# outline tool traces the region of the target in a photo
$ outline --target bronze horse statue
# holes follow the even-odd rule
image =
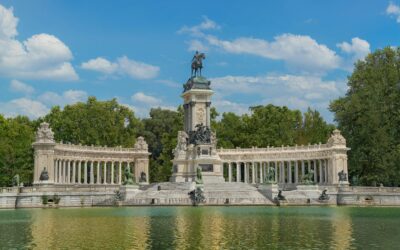
[[[191,69],[191,76],[201,76],[201,71],[203,66],[202,64],[202,60],[205,59],[205,54],[203,53],[198,53],[196,50],[196,53],[193,58],[192,60]]]

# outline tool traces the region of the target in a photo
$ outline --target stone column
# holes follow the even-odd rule
[[[325,183],[328,183],[329,179],[328,174],[328,159],[325,159],[324,163],[325,177]]]
[[[244,162],[244,183],[247,183],[247,173],[248,175],[247,171],[248,165],[247,167],[247,162]]]
[[[254,172],[256,172],[255,169],[255,162],[250,163],[252,164],[252,183],[255,184],[256,173]]]
[[[263,183],[263,162],[259,162],[259,169],[260,183]]]
[[[114,171],[115,163],[113,160],[111,163],[111,184],[114,184]]]
[[[320,158],[318,161],[318,166],[319,164],[318,169],[319,183],[322,184],[322,177],[323,179],[322,172],[322,162]]]
[[[77,183],[80,184],[82,183],[82,179],[81,181],[82,177],[81,172],[82,172],[82,168],[81,167],[82,163],[79,159],[78,164],[77,170],[78,172],[78,178]]]
[[[295,183],[297,184],[299,182],[299,178],[298,173],[299,175],[298,170],[298,160],[296,160],[295,163],[295,174],[294,172],[295,176]]]
[[[59,161],[57,158],[55,166],[54,182],[54,183],[58,183],[58,176],[59,168],[58,170],[59,166]]]
[[[96,166],[97,164],[97,173],[96,180],[96,184],[100,184],[100,177],[99,179],[100,175],[100,166],[101,162],[99,161],[98,160]]]
[[[232,162],[227,163],[229,164],[228,167],[228,181],[231,182],[232,182]]]
[[[88,171],[87,166],[87,160],[85,160],[84,163],[84,184],[87,184],[88,182],[87,169]]]
[[[118,184],[120,184],[121,186],[122,182],[122,163],[120,162],[118,162],[119,169],[118,172],[119,175]]]
[[[66,173],[67,180],[68,185],[71,181],[71,161],[69,160],[67,160],[67,175]]]
[[[240,174],[240,169],[241,167],[239,162],[236,162],[236,182],[240,182],[241,177]]]
[[[106,161],[104,162],[103,163],[103,184],[107,184],[107,161]]]
[[[301,181],[303,180],[305,173],[305,161],[303,160],[301,161],[302,165],[301,168],[301,172],[302,176]]]
[[[279,170],[277,162],[275,160],[274,164],[275,172],[275,182],[278,183],[279,182],[278,175],[278,170]]]
[[[90,182],[88,183],[93,184],[94,184],[94,162],[92,161],[90,161],[89,170],[90,168],[89,172],[90,170]]]
[[[76,162],[74,159],[72,162],[72,169],[73,167],[72,172],[72,179],[71,183],[74,184],[75,184],[76,178]]]
[[[285,167],[285,163],[283,160],[281,163],[282,168],[281,166],[282,174],[282,183],[286,183],[285,179],[286,179]]]
[[[317,183],[317,176],[318,172],[317,171],[317,167],[316,162],[318,161],[314,160],[313,162],[314,166],[314,183]]]

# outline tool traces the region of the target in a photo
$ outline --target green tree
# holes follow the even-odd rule
[[[173,150],[176,146],[177,142],[177,135],[179,130],[183,130],[183,111],[181,106],[179,106],[178,111],[174,111],[158,108],[151,109],[149,118],[143,119],[144,129],[144,135],[149,145],[149,149],[151,153],[150,168],[150,180],[153,182],[159,182],[168,181],[172,173],[172,168]]]
[[[136,118],[132,110],[120,104],[114,99],[107,101],[99,101],[94,97],[89,97],[86,103],[79,102],[74,104],[65,106],[62,111],[59,106],[53,107],[50,113],[44,117],[45,121],[49,122],[54,133],[57,141],[69,142],[74,144],[93,145],[99,145],[133,147],[137,136],[143,131],[143,126],[140,120]]]
[[[30,121],[27,117],[18,116],[18,117],[5,119],[1,114],[0,117],[0,186],[7,186],[11,185],[12,177],[18,173],[20,176],[20,181],[26,184],[31,184],[33,177],[33,152],[32,145],[34,138],[35,123]]]
[[[325,121],[317,110],[313,110],[309,108],[303,115],[303,120],[301,128],[299,130],[298,136],[296,142],[301,145],[321,143],[325,143],[328,139],[330,135],[334,128],[334,125],[329,124]]]
[[[365,60],[358,61],[352,74],[348,79],[348,90],[345,96],[336,100],[331,103],[330,108],[335,114],[335,119],[347,140],[348,146],[352,149],[349,152],[349,164],[350,176],[358,178],[361,183],[365,185],[374,185],[378,183],[399,186],[400,180],[400,141],[400,49],[393,49],[388,47],[376,51],[365,58]]]

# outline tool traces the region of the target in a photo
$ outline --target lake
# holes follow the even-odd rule
[[[34,209],[0,210],[0,249],[192,249],[400,249],[400,208],[382,207],[229,207],[211,207],[146,207]]]

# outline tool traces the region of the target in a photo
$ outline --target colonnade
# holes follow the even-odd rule
[[[116,161],[76,160],[56,159],[54,162],[54,183],[59,184],[122,184],[123,180],[123,173],[126,167],[130,167],[131,173],[135,173],[134,168],[134,162],[124,161]]]
[[[304,177],[309,174],[315,184],[324,184],[328,183],[328,171],[329,159],[314,159],[312,160],[293,160],[271,161],[253,161],[249,162],[245,161],[231,162],[224,162],[224,176],[227,182],[240,182],[256,184],[257,183],[263,183],[267,180],[265,178],[270,175],[270,171],[273,171],[274,175],[272,176],[271,181],[281,184],[300,184],[304,181]]]

